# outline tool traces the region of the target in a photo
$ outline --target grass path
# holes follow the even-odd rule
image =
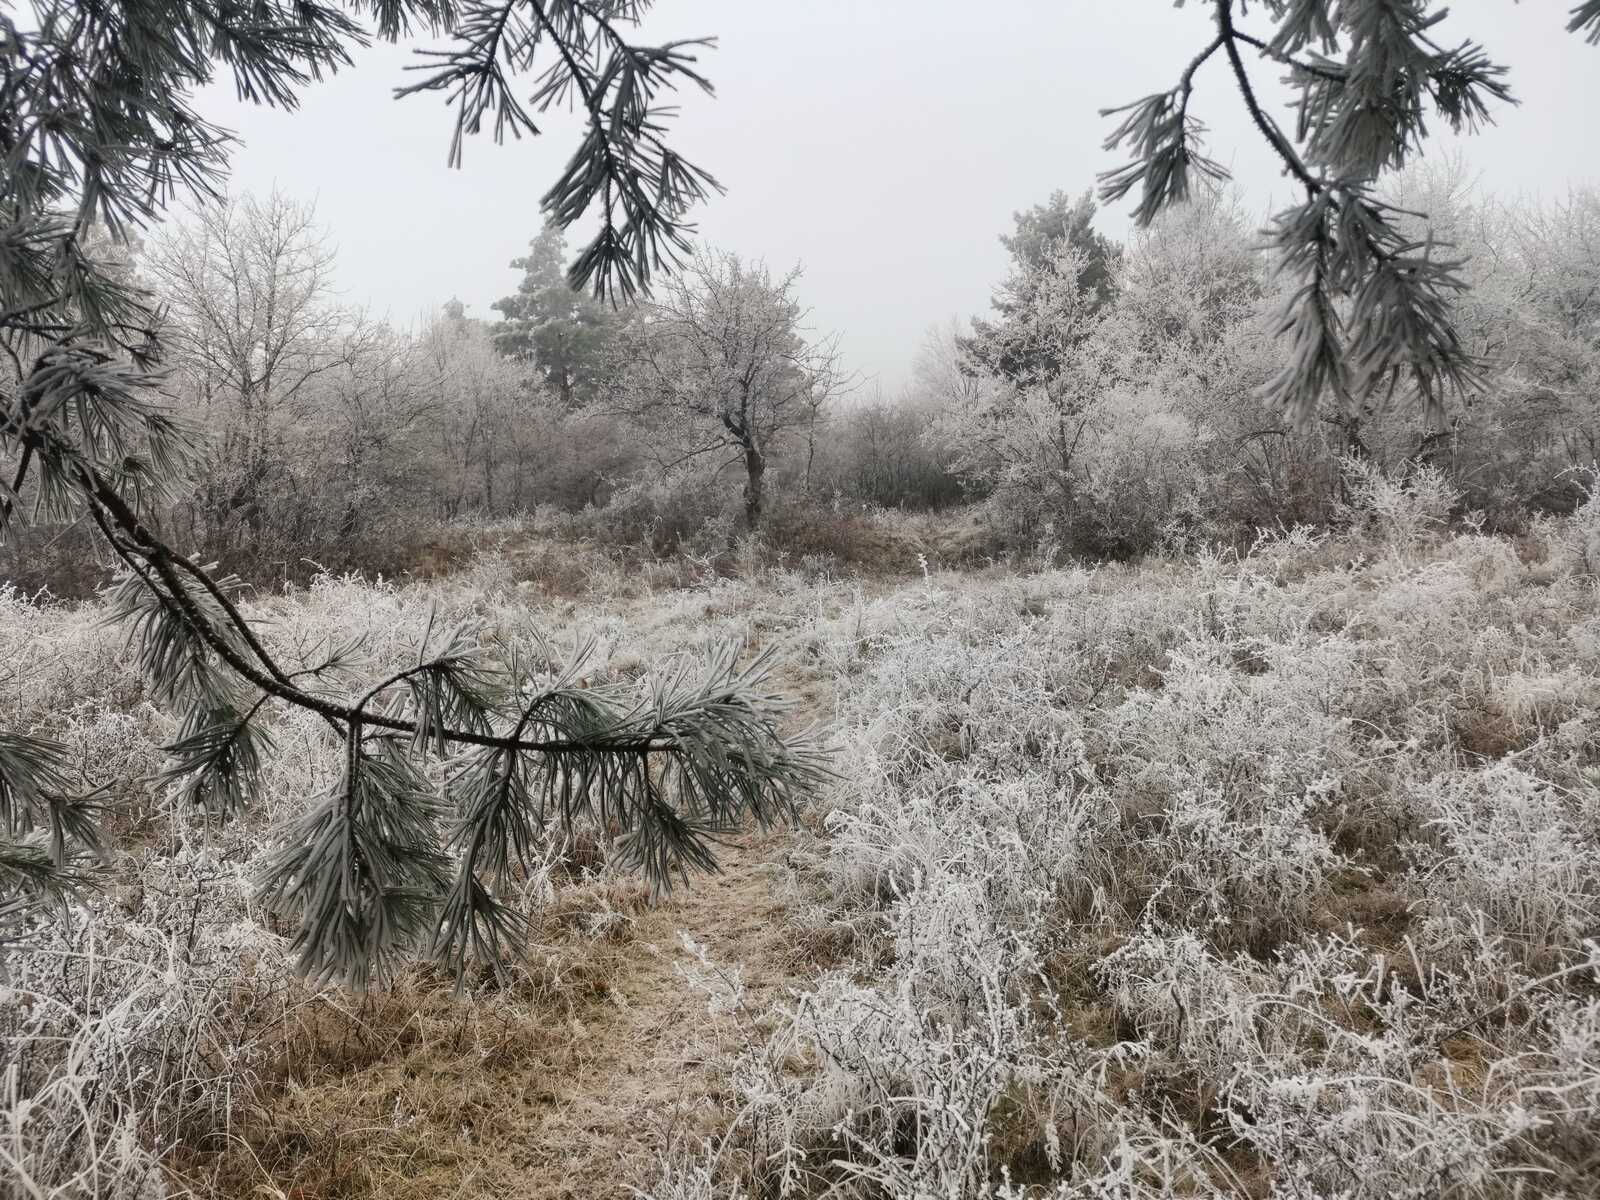
[[[745,835],[725,851],[720,875],[699,879],[666,902],[639,915],[630,950],[600,1001],[578,1017],[587,1051],[574,1057],[574,1070],[522,1095],[504,1132],[526,1131],[527,1196],[545,1200],[566,1200],[619,1194],[674,1137],[696,1138],[719,1129],[729,1117],[718,1062],[737,1042],[738,1022],[733,1014],[712,1015],[706,994],[691,984],[683,969],[696,963],[680,942],[680,931],[702,946],[718,966],[740,971],[750,1003],[759,1010],[793,984],[791,940],[782,900],[774,893],[783,869],[775,860],[786,834]]]
[[[700,965],[681,942],[686,934],[721,971],[738,972],[747,1013],[761,1013],[809,980],[811,969],[798,946],[782,889],[789,872],[782,860],[792,834],[780,829],[732,838],[718,855],[719,873],[694,879],[659,904],[636,910],[624,948],[608,966],[605,986],[592,1004],[574,1015],[575,1050],[565,1070],[533,1087],[520,1087],[496,1124],[498,1138],[526,1175],[513,1191],[481,1193],[536,1200],[579,1200],[626,1195],[626,1187],[643,1182],[663,1151],[685,1141],[692,1145],[724,1131],[735,1115],[724,1072],[729,1055],[744,1043],[740,1014],[712,1012],[708,995],[687,976]],[[797,704],[789,719],[795,727],[828,725],[834,714],[838,681],[814,664],[805,666],[791,657],[780,663],[772,684]],[[812,611],[774,619],[765,632],[779,638],[818,616]],[[844,600],[839,599],[827,615],[838,619]]]
[[[462,1003],[443,979],[421,975],[359,1000],[325,996],[284,1003],[280,1073],[217,1145],[176,1147],[168,1162],[176,1195],[285,1200],[572,1200],[626,1196],[629,1186],[646,1181],[660,1152],[682,1138],[694,1145],[731,1121],[721,1064],[741,1042],[739,1016],[711,1013],[709,997],[686,974],[699,965],[679,935],[690,936],[720,969],[740,972],[749,1009],[759,1012],[802,980],[780,887],[787,831],[744,834],[725,845],[720,874],[699,878],[653,906],[638,883],[586,884],[570,888],[530,962],[530,979],[510,992]]]

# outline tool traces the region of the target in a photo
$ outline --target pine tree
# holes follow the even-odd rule
[[[1014,214],[1015,231],[999,239],[1010,255],[1012,270],[991,301],[995,320],[972,319],[973,335],[960,341],[970,364],[985,373],[1018,385],[1048,381],[1063,368],[1060,352],[1032,336],[1030,314],[1038,305],[1040,288],[1061,261],[1076,261],[1075,276],[1071,281],[1051,281],[1090,298],[1090,310],[1097,310],[1110,300],[1113,272],[1121,247],[1092,227],[1097,207],[1089,192],[1074,199],[1057,190],[1046,203]]]
[[[492,331],[496,347],[504,354],[532,363],[564,410],[593,401],[601,374],[611,365],[607,355],[624,316],[573,287],[565,266],[565,243],[559,228],[548,223],[530,244],[528,256],[512,260],[511,267],[524,273],[516,292],[492,305],[504,318]]]

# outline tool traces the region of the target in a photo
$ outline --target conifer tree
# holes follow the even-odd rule
[[[495,346],[504,354],[529,362],[537,370],[565,411],[594,400],[599,378],[608,365],[608,353],[623,316],[572,286],[565,267],[565,243],[559,228],[547,223],[530,245],[528,255],[512,261],[511,266],[524,272],[516,292],[492,305],[504,318],[493,330]]]
[[[1063,366],[1061,350],[1037,339],[1032,328],[1031,312],[1039,306],[1039,289],[1060,263],[1070,260],[1078,264],[1073,280],[1052,282],[1088,299],[1090,309],[1095,311],[1110,300],[1113,272],[1121,247],[1092,227],[1097,208],[1091,193],[1073,199],[1065,192],[1055,191],[1048,203],[1014,214],[1015,231],[999,239],[1011,257],[1011,271],[991,299],[995,320],[972,319],[973,336],[961,338],[961,347],[971,367],[1019,386],[1048,381],[1060,372]]]

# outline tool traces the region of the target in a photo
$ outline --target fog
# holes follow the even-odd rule
[[[716,36],[719,44],[702,58],[717,97],[685,96],[676,137],[683,152],[715,173],[728,190],[698,213],[702,238],[781,268],[801,262],[815,328],[840,331],[849,364],[891,393],[907,375],[910,360],[928,324],[982,311],[1005,263],[998,239],[1014,210],[1045,200],[1053,189],[1081,192],[1118,159],[1100,147],[1110,124],[1097,111],[1169,87],[1210,30],[1206,8],[1147,2],[1011,0],[984,6],[941,0],[816,0],[803,4],[666,0],[645,29],[650,39]],[[306,91],[302,117],[236,103],[230,85],[211,88],[203,111],[239,133],[245,144],[234,156],[235,187],[312,198],[339,249],[339,280],[348,297],[404,322],[454,296],[483,318],[518,279],[508,265],[540,226],[539,199],[573,149],[577,125],[569,114],[551,114],[542,137],[497,147],[486,134],[468,143],[463,170],[445,165],[452,117],[437,96],[391,99],[415,58],[410,47],[366,51],[355,68]],[[1526,4],[1466,4],[1442,26],[1442,44],[1475,37],[1508,66],[1519,107],[1498,106],[1494,125],[1473,138],[1433,138],[1430,157],[1459,148],[1497,192],[1554,194],[1600,175],[1600,142],[1570,135],[1600,104],[1594,49],[1564,31],[1566,4],[1537,0]],[[1288,191],[1241,107],[1220,57],[1200,77],[1195,110],[1211,129],[1210,152],[1233,169],[1248,204],[1263,211]],[[1126,231],[1126,203],[1102,215],[1107,230]]]

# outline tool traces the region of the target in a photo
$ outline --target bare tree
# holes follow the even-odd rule
[[[434,435],[440,424],[441,399],[421,365],[418,342],[382,323],[364,323],[344,338],[340,365],[320,380],[318,409],[311,427],[304,464],[325,482],[339,539],[351,539],[370,532],[379,518],[415,509],[415,492],[424,489],[423,477],[437,455]]]
[[[176,374],[176,389],[206,432],[196,479],[197,505],[213,535],[242,527],[259,537],[268,516],[268,496],[295,458],[290,443],[303,427],[315,400],[315,381],[344,362],[355,317],[333,303],[333,254],[316,223],[314,208],[275,192],[264,201],[248,196],[193,208],[186,220],[163,228],[151,242],[143,267],[166,306],[168,359]]]
[[[441,502],[444,515],[453,517],[467,511],[491,512],[508,507],[510,501],[496,490],[503,464],[512,467],[514,491],[533,448],[513,432],[515,426],[529,424],[523,409],[533,385],[527,368],[495,352],[486,323],[465,316],[463,305],[453,300],[422,332],[417,357],[428,387],[438,399],[437,450],[443,472]]]
[[[813,426],[827,403],[848,388],[851,382],[841,369],[835,339],[810,340],[805,324],[808,313],[798,299],[799,267],[776,279],[762,262],[746,263],[729,252],[702,252],[663,285],[658,299],[647,307],[623,349],[629,364],[605,405],[646,426],[655,437],[663,465],[676,465],[705,456],[726,456],[721,466],[743,464],[745,517],[751,529],[760,525],[765,497],[764,482],[769,463],[787,435]]]

